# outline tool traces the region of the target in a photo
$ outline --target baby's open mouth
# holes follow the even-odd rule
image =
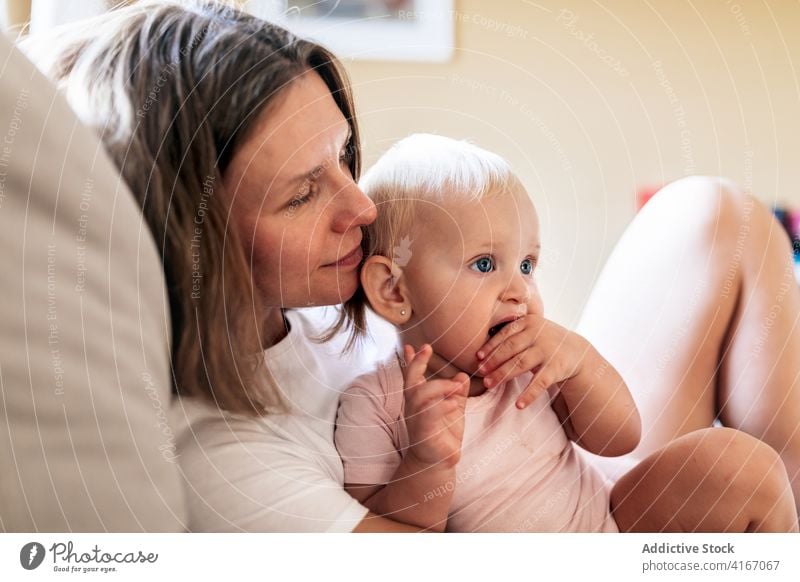
[[[498,333],[504,327],[513,321],[514,320],[511,320],[507,321],[501,322],[491,327],[488,331],[489,338],[490,337],[492,337]]]

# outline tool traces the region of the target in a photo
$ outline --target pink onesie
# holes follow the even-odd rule
[[[426,494],[426,500],[454,488],[447,530],[462,532],[617,532],[617,527],[609,510],[609,489],[602,476],[579,455],[565,433],[546,393],[522,411],[515,408],[515,400],[531,379],[529,373],[503,385],[468,399],[462,453],[455,479]],[[336,446],[343,462],[345,482],[356,484],[382,484],[390,481],[408,445],[408,436],[404,420],[403,377],[397,358],[392,357],[371,373],[358,377],[341,396],[334,437]]]

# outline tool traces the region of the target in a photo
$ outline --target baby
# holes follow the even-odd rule
[[[678,509],[659,512],[659,504],[672,503],[688,483],[698,491],[707,469],[684,469],[675,477],[665,462],[686,467],[686,456],[664,455],[646,465],[660,479],[670,474],[665,490],[655,493],[653,479],[620,480],[618,510],[612,512],[611,487],[574,447],[610,457],[633,451],[640,437],[640,418],[622,377],[584,338],[545,319],[535,276],[541,248],[537,214],[525,189],[502,158],[468,143],[434,135],[415,135],[398,142],[365,176],[360,185],[378,206],[378,219],[365,232],[366,259],[360,275],[363,291],[345,307],[358,332],[363,324],[366,305],[397,328],[404,348],[370,374],[357,378],[341,397],[334,437],[343,463],[346,489],[375,513],[427,528],[467,531],[613,532],[622,529],[669,529],[671,519],[681,519],[681,527],[693,528],[690,519]],[[748,499],[722,499],[738,511]]]

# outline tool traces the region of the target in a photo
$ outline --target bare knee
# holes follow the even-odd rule
[[[677,180],[662,188],[644,208],[641,214],[648,213],[648,219],[658,224],[668,223],[677,229],[676,234],[684,237],[697,254],[710,254],[709,269],[717,270],[717,278],[724,277],[725,287],[722,291],[724,296],[736,296],[749,257],[753,257],[753,265],[758,267],[764,256],[765,245],[770,243],[781,245],[785,256],[789,256],[791,245],[788,236],[767,207],[732,181],[721,177],[693,176]]]
[[[670,448],[685,459],[685,470],[702,478],[711,489],[721,495],[738,497],[749,499],[760,496],[769,497],[781,490],[785,481],[785,469],[780,457],[769,445],[750,435],[736,429],[719,427],[696,430],[675,440]]]
[[[744,432],[726,428],[715,428],[702,431],[701,446],[697,453],[706,460],[713,460],[714,469],[708,475],[724,486],[725,496],[732,505],[741,508],[752,529],[762,531],[797,531],[796,514],[790,483],[785,466],[779,454],[767,444]]]
[[[702,458],[701,462],[715,464],[719,463],[723,464],[725,469],[732,469],[739,473],[746,473],[759,472],[763,475],[773,467],[782,467],[782,462],[777,452],[764,442],[744,432],[731,428],[720,427],[699,430],[691,433],[697,440],[697,445],[696,455]]]
[[[729,238],[740,232],[742,224],[760,203],[750,195],[745,193],[735,182],[720,177],[702,176],[691,176],[674,181],[662,188],[648,204],[652,211],[662,214],[677,216],[690,223],[696,232],[704,233],[720,244],[729,243]]]

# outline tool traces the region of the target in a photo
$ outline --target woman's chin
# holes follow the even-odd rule
[[[357,273],[340,273],[338,277],[313,279],[297,289],[298,285],[284,287],[281,292],[275,292],[276,297],[272,297],[273,301],[267,303],[271,304],[280,305],[285,308],[298,308],[339,305],[350,299],[355,293],[358,287],[358,280]]]
[[[338,305],[344,303],[352,297],[358,288],[358,279],[357,275],[344,274],[328,285],[319,285],[314,289],[310,289],[311,293],[308,297],[307,302],[307,306],[315,306]]]

